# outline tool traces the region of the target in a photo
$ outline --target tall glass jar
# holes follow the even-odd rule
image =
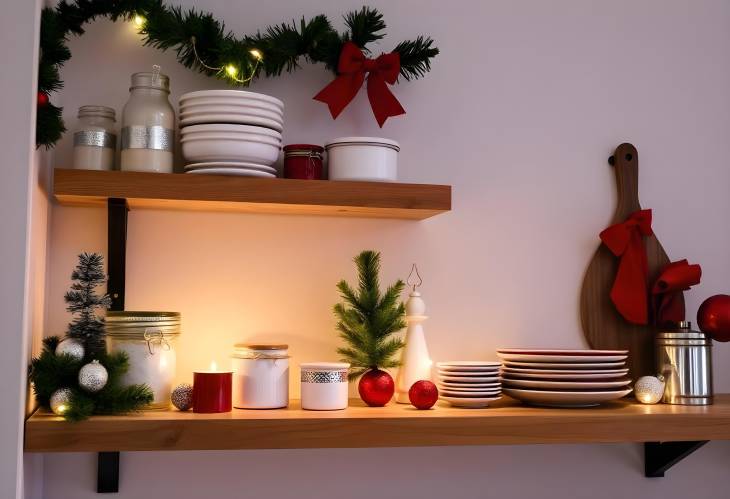
[[[129,361],[129,369],[122,379],[123,385],[144,384],[150,387],[154,396],[150,409],[165,409],[169,407],[172,388],[176,372],[176,359],[175,344],[180,332],[180,314],[175,312],[157,312],[109,311],[106,318],[107,344],[108,352],[125,352]]]
[[[86,105],[79,108],[78,115],[79,120],[74,136],[73,161],[73,168],[77,169],[98,170],[109,170],[113,169],[116,146],[116,129],[115,110],[106,106]]]
[[[169,77],[156,71],[135,73],[131,78],[130,96],[122,111],[121,169],[127,171],[136,171],[172,173],[173,164],[174,125],[175,119],[174,110],[168,99],[169,91]]]

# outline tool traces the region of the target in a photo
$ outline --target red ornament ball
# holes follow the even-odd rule
[[[437,387],[434,383],[428,380],[420,380],[412,385],[408,393],[411,404],[420,410],[430,409],[437,401],[439,396]]]
[[[386,372],[379,369],[372,369],[364,374],[361,378],[358,385],[358,389],[361,399],[368,405],[374,407],[381,407],[385,405],[392,399],[395,389],[395,384],[392,377]]]
[[[714,295],[705,300],[698,309],[697,316],[698,325],[701,331],[707,334],[713,339],[717,341],[724,342],[730,341],[730,295]]]
[[[38,90],[37,95],[37,103],[39,107],[46,106],[49,102],[49,97],[47,93]]]

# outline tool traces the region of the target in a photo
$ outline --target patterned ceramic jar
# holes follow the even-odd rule
[[[340,410],[348,407],[348,370],[350,365],[346,363],[318,362],[316,363],[306,363],[301,365],[301,401],[302,409],[309,410]]]

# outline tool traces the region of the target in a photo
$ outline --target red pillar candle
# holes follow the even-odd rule
[[[193,387],[193,411],[197,413],[215,413],[230,412],[232,409],[232,371],[212,371],[204,371],[194,372]]]

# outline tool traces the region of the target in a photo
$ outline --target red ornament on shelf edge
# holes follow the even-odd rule
[[[361,398],[366,404],[372,407],[381,407],[385,405],[392,399],[395,389],[395,384],[392,377],[386,372],[379,369],[372,369],[364,374],[361,378],[358,384],[358,391]]]
[[[420,410],[430,409],[437,401],[439,396],[437,387],[434,383],[428,380],[420,380],[412,385],[408,393],[411,404],[415,407]]]
[[[38,90],[37,95],[37,103],[39,107],[46,106],[49,102],[49,97],[47,93]]]
[[[697,322],[701,331],[707,334],[713,339],[717,341],[724,342],[730,341],[730,295],[714,295],[705,300],[698,309],[697,316]]]

